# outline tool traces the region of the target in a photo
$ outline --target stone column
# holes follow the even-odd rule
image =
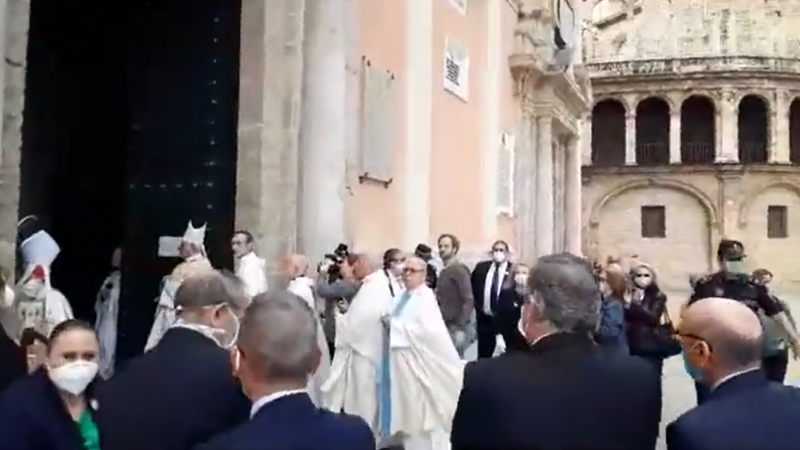
[[[2,64],[2,82],[3,92],[0,96],[2,100],[2,144],[0,152],[0,264],[14,273],[16,248],[16,226],[18,209],[22,136],[22,128],[29,17],[30,0],[2,0],[3,14],[0,18],[4,26],[2,32],[4,62]]]
[[[344,28],[344,2],[340,0],[306,0],[305,21],[303,92],[300,141],[299,204],[298,218],[299,226],[298,244],[300,251],[313,258],[317,258],[333,249],[345,239],[345,210],[347,150],[346,146],[347,120],[346,94],[347,82],[347,52]]]
[[[250,230],[258,241],[258,252],[269,262],[275,261],[279,256],[296,249],[298,137],[301,103],[301,86],[303,67],[304,0],[244,0],[242,4],[239,113],[236,210],[236,227]]]
[[[568,140],[566,148],[566,165],[565,169],[566,181],[566,222],[565,227],[566,231],[565,235],[566,239],[566,251],[576,255],[582,255],[582,207],[581,152],[578,144],[580,140],[574,136]]]
[[[731,91],[725,91],[722,96],[722,100],[719,105],[720,115],[720,126],[717,132],[720,133],[720,148],[717,148],[715,162],[720,163],[738,163],[738,126],[737,107],[735,103],[735,94]]]
[[[585,114],[579,121],[579,128],[580,132],[579,143],[579,150],[581,153],[581,157],[582,165],[587,166],[592,166],[592,123],[591,114]]]
[[[360,164],[361,116],[362,101],[361,97],[362,55],[360,44],[359,19],[359,11],[358,0],[342,0],[343,4],[344,25],[347,61],[346,68],[346,116],[345,145],[348,153],[346,181],[346,196],[352,195],[351,186],[358,182]],[[353,202],[346,201],[345,241],[352,244],[356,241],[353,235],[353,222],[349,219],[355,215]]]
[[[537,257],[553,253],[554,237],[553,222],[554,218],[553,173],[553,154],[552,117],[546,115],[537,117],[537,173],[536,218],[536,241]]]
[[[770,126],[769,153],[769,157],[768,162],[773,163],[786,164],[790,164],[790,122],[789,118],[790,102],[791,98],[788,92],[784,91],[777,91],[776,100],[772,106],[772,110]]]
[[[632,112],[627,114],[626,115],[625,152],[625,165],[636,165],[636,114]]]
[[[519,261],[531,263],[537,256],[536,222],[537,203],[536,194],[536,166],[537,160],[536,124],[533,112],[524,104],[518,126],[517,148],[515,162],[515,189],[514,196],[517,215],[516,232],[516,256]]]
[[[677,110],[671,111],[670,120],[669,147],[669,159],[671,164],[681,164],[681,118],[680,109],[676,108]]]

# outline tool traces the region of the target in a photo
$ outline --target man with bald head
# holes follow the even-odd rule
[[[687,373],[710,390],[707,401],[684,414],[667,427],[668,450],[795,450],[800,444],[800,432],[796,426],[800,421],[800,391],[795,388],[769,382],[761,368],[763,332],[759,318],[744,304],[738,301],[721,298],[707,298],[692,303],[684,310],[678,331]]]
[[[314,373],[319,362],[318,333],[316,314],[303,299],[287,291],[278,291],[258,295],[245,313],[233,355],[233,373],[239,379],[242,389],[252,403],[249,421],[199,447],[194,450],[269,449],[328,450],[375,450],[375,442],[371,431],[365,421],[355,416],[317,409],[306,391],[306,380]]]
[[[137,449],[160,450],[188,449],[247,420],[250,404],[242,393],[240,384],[232,377],[229,353],[239,334],[239,319],[249,300],[240,281],[234,275],[213,271],[186,278],[177,290],[174,300],[177,322],[169,328],[154,348],[123,366],[113,377],[99,387],[97,394],[98,409],[95,416],[100,435],[100,444],[104,450],[124,450]]]

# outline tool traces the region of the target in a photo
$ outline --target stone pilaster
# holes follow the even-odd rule
[[[625,151],[625,165],[636,165],[636,114],[630,111],[626,116]]]
[[[515,210],[517,215],[516,226],[516,256],[519,261],[530,263],[534,261],[537,255],[536,223],[537,207],[536,191],[537,187],[536,178],[537,171],[536,166],[537,161],[536,140],[536,120],[531,109],[524,104],[517,129],[517,148],[515,162]]]
[[[775,101],[771,109],[770,133],[768,162],[773,163],[790,164],[790,117],[789,119],[791,97],[787,91],[780,90],[776,94]]]
[[[24,93],[30,4],[29,0],[1,0],[3,14],[0,16],[3,26],[2,48],[4,56],[2,79],[3,90],[0,94],[3,106],[2,117],[2,150],[0,150],[0,265],[8,269],[13,273],[15,265],[16,227],[18,209],[24,99]]]
[[[578,255],[582,255],[582,196],[581,167],[581,152],[578,138],[574,137],[568,140],[566,148],[566,156],[565,173],[566,201],[565,216],[566,214],[565,233],[566,241],[565,250],[573,254]]]
[[[681,164],[681,119],[680,108],[676,108],[672,110],[670,116],[669,150],[669,160],[671,164]]]
[[[720,145],[717,149],[715,162],[728,163],[739,163],[738,150],[738,122],[736,101],[735,94],[731,91],[725,91],[722,96],[722,100],[719,105],[720,117],[720,127],[717,128],[720,135]]]
[[[547,115],[537,117],[537,183],[536,208],[537,212],[536,219],[536,237],[537,257],[552,253],[554,248],[554,206],[553,183],[553,148],[552,117]]]
[[[579,150],[581,153],[581,161],[582,165],[589,166],[592,164],[592,118],[591,114],[586,114],[580,121],[579,127],[580,131],[580,139]]]
[[[261,256],[271,262],[281,255],[296,249],[297,203],[298,138],[301,106],[301,90],[303,67],[304,0],[243,0],[242,7],[240,86],[236,211],[236,227],[251,230],[258,241],[258,250]]]
[[[345,240],[345,215],[347,160],[347,52],[345,31],[344,2],[340,0],[305,0],[303,59],[303,87],[301,124],[299,142],[298,246],[300,251],[314,259],[330,251]]]

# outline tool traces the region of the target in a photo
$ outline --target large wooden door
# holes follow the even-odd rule
[[[230,265],[229,241],[234,221],[240,8],[240,0],[192,0],[158,0],[144,5],[137,11],[135,30],[130,43],[129,81],[133,120],[130,129],[126,228],[124,244],[123,285],[120,315],[118,352],[122,359],[141,353],[152,321],[160,281],[179,261],[157,257],[158,236],[181,236],[190,220],[196,225],[207,223],[206,247],[213,264],[218,267]]]

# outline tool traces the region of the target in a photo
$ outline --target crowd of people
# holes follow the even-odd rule
[[[422,243],[411,253],[388,248],[378,260],[341,245],[315,268],[304,255],[289,255],[279,261],[271,277],[266,262],[255,254],[255,242],[249,231],[237,231],[230,241],[237,262],[233,272],[213,268],[204,251],[205,228],[189,224],[183,237],[163,239],[158,254],[184,259],[161,283],[152,330],[140,356],[120,364],[114,357],[122,252],[113,254],[114,269],[99,289],[94,325],[74,318],[68,301],[50,284],[50,266],[60,250],[46,231],[29,226],[19,248],[26,267],[17,285],[3,284],[0,397],[0,448],[6,450],[373,450],[384,447],[411,450],[521,449],[648,450],[655,449],[661,424],[663,360],[679,355],[697,388],[697,405],[666,427],[668,450],[793,450],[800,442],[800,434],[791,426],[800,420],[800,390],[782,384],[790,351],[800,351],[800,341],[787,305],[767,290],[773,275],[766,270],[744,273],[744,249],[740,242],[723,240],[718,248],[719,271],[692,279],[692,294],[673,322],[654,268],[634,258],[596,262],[568,253],[545,255],[529,265],[514,261],[507,242],[493,242],[487,259],[471,267],[459,257],[461,243],[452,233],[439,236],[437,259],[432,248]],[[466,362],[465,351],[476,343],[478,360]]]

